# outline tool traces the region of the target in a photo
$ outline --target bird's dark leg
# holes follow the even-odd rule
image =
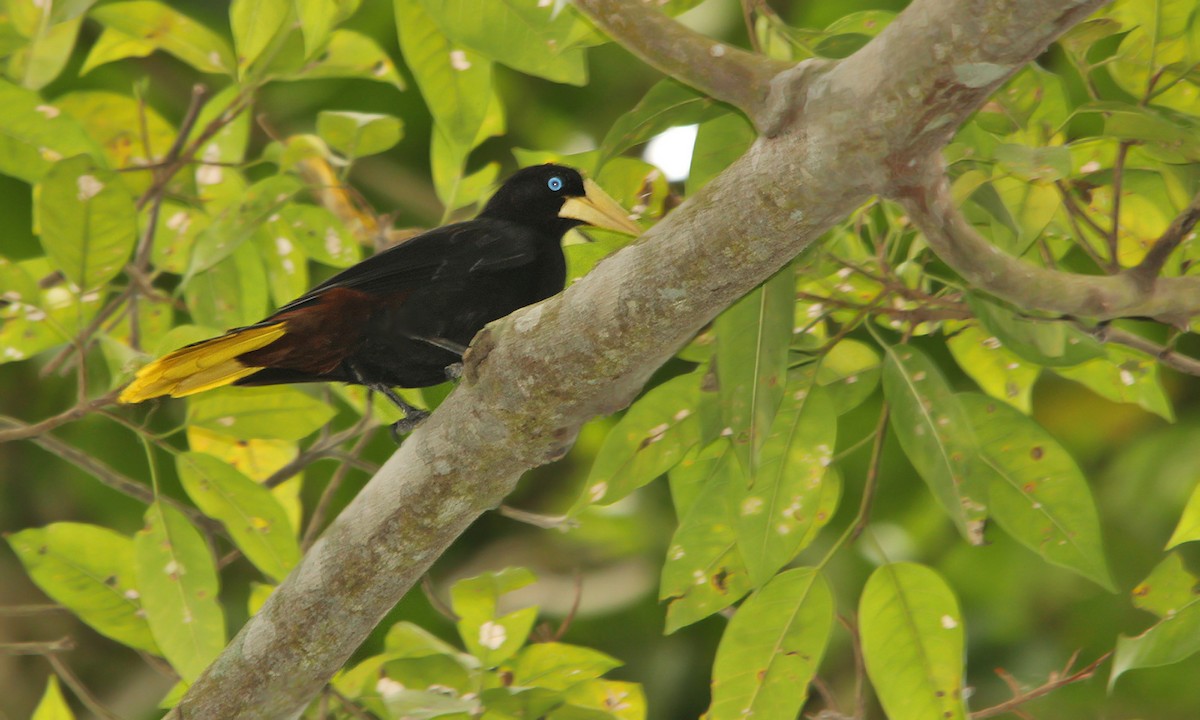
[[[393,423],[390,428],[394,439],[399,443],[401,436],[411,433],[419,424],[429,416],[429,412],[414,407],[405,401],[389,386],[379,383],[373,383],[366,381],[357,367],[351,366],[351,370],[358,383],[363,385],[370,390],[381,394],[389,400],[404,413],[405,417]]]
[[[397,421],[391,425],[391,431],[395,441],[400,442],[400,436],[410,433],[431,414],[427,411],[416,408],[406,402],[389,386],[375,384],[377,385],[368,385],[369,388],[380,393],[386,397],[401,410],[405,413],[405,417]]]

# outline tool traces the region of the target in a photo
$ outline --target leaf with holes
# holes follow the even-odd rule
[[[1114,589],[1105,558],[1095,503],[1085,477],[1069,453],[1036,422],[1008,404],[974,393],[962,393],[957,396],[974,425],[976,434],[987,462],[997,473],[988,490],[992,516],[1006,532],[1050,562],[1075,571],[1110,591]]]
[[[121,179],[115,172],[102,168],[90,157],[81,155],[56,163],[37,186],[35,211],[42,245],[49,257],[75,285],[86,291],[101,286],[119,274],[128,260],[136,242],[136,212],[133,198]]]
[[[787,383],[788,351],[792,335],[795,272],[790,264],[724,312],[713,322],[717,338],[716,368],[723,421],[731,436],[735,452],[745,471],[747,484],[753,485],[756,480],[761,449],[769,433]]]
[[[666,472],[681,461],[685,453],[699,442],[699,422],[693,411],[697,401],[699,373],[690,373],[670,380],[652,389],[636,401],[608,434],[596,457],[581,495],[569,511],[571,515],[578,514],[592,504],[610,505]]]
[[[981,544],[987,512],[987,478],[991,476],[977,470],[981,457],[978,444],[969,417],[936,366],[921,352],[909,345],[888,346],[883,375],[884,394],[891,406],[890,424],[910,461],[967,540],[973,544]]]
[[[733,509],[739,547],[753,584],[759,587],[796,556],[813,525],[822,525],[831,518],[820,507],[823,485],[836,441],[837,411],[829,391],[811,384],[809,376],[793,372],[768,437],[763,444],[758,476],[753,486],[732,484],[730,502]]]
[[[130,539],[109,529],[87,524],[62,522],[9,534],[6,539],[36,585],[52,599],[65,607],[98,632],[133,648],[153,653],[159,652],[144,616],[134,577],[134,547]]]
[[[705,460],[713,464],[698,473],[706,477],[704,485],[681,520],[669,544],[660,585],[660,600],[669,601],[665,631],[669,633],[706,617],[734,603],[752,589],[749,576],[740,554],[729,501],[731,484],[745,484],[744,473],[731,450]],[[728,442],[718,441],[727,447]]]
[[[300,559],[300,549],[283,507],[270,491],[212,455],[195,452],[185,452],[176,456],[176,464],[181,483],[189,496],[206,515],[220,521],[229,532],[235,544],[257,568],[273,580],[281,581]]]
[[[963,700],[964,630],[957,600],[946,582],[933,569],[913,563],[895,563],[882,566],[873,572],[864,589],[859,603],[859,624],[863,657],[867,671],[889,720],[928,720],[932,719],[963,720],[967,715]]]
[[[825,578],[813,568],[797,568],[778,575],[743,603],[726,628],[717,651],[713,669],[712,703],[706,716],[714,720],[732,720],[746,717],[795,718],[806,701],[808,684],[815,674],[828,643],[835,614],[833,595]]]
[[[193,682],[225,646],[225,621],[222,608],[218,601],[219,584],[215,562],[203,537],[178,510],[156,501],[145,511],[146,526],[134,537],[134,552],[137,583],[147,621],[164,656],[185,682]]]

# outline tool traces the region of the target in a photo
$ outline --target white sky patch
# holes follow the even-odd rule
[[[655,136],[648,142],[644,154],[644,159],[662,170],[669,181],[675,182],[686,179],[690,171],[691,160],[698,129],[697,125],[673,127]]]

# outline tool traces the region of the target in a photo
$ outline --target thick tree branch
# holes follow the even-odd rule
[[[767,134],[779,124],[767,115],[767,102],[772,79],[790,65],[709,38],[693,31],[656,10],[656,4],[631,0],[575,0],[575,4],[611,37],[650,65],[714,98],[731,104],[745,112],[761,132]]]
[[[501,501],[525,470],[562,456],[586,420],[626,406],[653,371],[725,307],[778,270],[873,193],[892,188],[914,162],[934,151],[987,96],[987,92],[1099,3],[1034,0],[917,0],[882,34],[858,54],[799,84],[789,82],[803,72],[783,72],[771,92],[784,120],[776,130],[635,243],[611,257],[561,295],[496,322],[474,340],[461,385],[401,447],[307,553],[302,562],[188,692],[172,718],[295,718],[378,622],[471,522]],[[607,0],[580,0],[620,41],[688,79],[713,55],[696,52],[702,41],[634,4]],[[761,100],[763,72],[741,67],[743,82],[755,90],[737,97],[752,107]],[[666,49],[673,42],[686,46],[677,57]],[[722,56],[744,65],[742,53]]]

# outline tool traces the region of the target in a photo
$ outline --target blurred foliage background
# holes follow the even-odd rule
[[[1116,596],[1074,573],[1045,563],[1006,534],[991,532],[981,548],[965,544],[930,496],[891,432],[884,441],[870,535],[825,568],[842,615],[854,615],[859,589],[884,553],[890,561],[917,560],[938,570],[958,595],[966,622],[971,705],[979,709],[1005,700],[1010,691],[992,670],[1002,668],[1027,687],[1040,684],[1078,651],[1086,663],[1112,649],[1117,634],[1136,635],[1152,620],[1124,598],[1156,566],[1200,471],[1197,379],[1162,367],[1156,377],[1175,422],[1131,402],[1115,402],[1055,373],[1041,373],[1031,392],[1032,416],[1071,453],[1087,477],[1097,504]],[[485,516],[437,563],[431,575],[432,594],[443,599],[453,580],[512,565],[531,568],[539,581],[508,598],[513,607],[538,604],[550,635],[571,615],[563,640],[602,651],[626,663],[608,676],[644,684],[649,717],[669,720],[698,717],[706,710],[713,653],[728,621],[718,614],[664,637],[664,606],[657,601],[660,566],[676,524],[667,483],[656,481],[612,506],[587,510],[579,526],[563,531],[529,526],[495,513]],[[399,229],[439,225],[446,212],[430,179],[431,117],[398,50],[391,3],[364,2],[342,26],[372,37],[396,63],[407,89],[361,79],[336,78],[270,83],[255,96],[247,157],[259,158],[274,141],[316,131],[318,111],[339,110],[392,115],[403,120],[403,136],[395,148],[355,161],[346,180]],[[589,50],[589,81],[581,87],[558,84],[496,65],[496,90],[507,111],[507,131],[482,143],[470,156],[470,170],[498,161],[502,177],[517,166],[514,148],[565,155],[592,150],[660,77],[619,47],[607,43]],[[143,504],[103,486],[60,453],[25,441],[0,444],[0,529],[7,533],[66,520],[98,524],[130,536],[143,526]],[[65,611],[16,617],[0,610],[0,643],[45,642],[69,635],[77,648],[61,656],[83,683],[123,718],[147,717],[175,682],[138,653],[103,637]],[[1050,694],[1026,708],[1036,717],[1182,720],[1200,715],[1200,656],[1167,667],[1129,673],[1108,692],[1105,673]],[[65,68],[39,92],[49,100],[86,89],[134,94],[176,126],[184,116],[197,81],[219,90],[226,81],[161,52],[80,72],[102,25],[85,19]],[[55,415],[76,402],[72,371],[45,372],[58,347],[25,361],[0,363],[0,414],[31,422]],[[563,513],[579,494],[614,418],[589,423],[566,459],[528,474],[508,505],[550,515]],[[147,450],[128,427],[98,412],[53,430],[57,441],[132,478],[147,479]],[[34,204],[28,182],[0,174],[0,255],[14,263],[44,255],[33,229]],[[29,718],[51,670],[43,656],[0,654],[0,718]],[[839,459],[844,496],[829,528],[799,557],[800,565],[818,561],[855,516],[870,463],[870,443],[858,445]],[[788,26],[818,30],[858,10],[901,10],[904,2],[774,2],[771,7]],[[378,652],[387,626],[405,619],[453,642],[454,628],[425,593],[413,592],[400,603],[358,656]],[[849,634],[836,629],[819,674],[831,694],[850,705],[859,676]],[[697,30],[735,44],[748,44],[741,9],[736,2],[709,0],[682,17]],[[332,500],[330,516],[343,507],[395,447],[387,432],[372,432]],[[221,599],[230,629],[241,626],[258,572],[243,560],[223,569]],[[47,602],[9,548],[0,548],[0,607]],[[876,392],[838,420],[839,438],[864,439],[875,432],[883,396]],[[1074,105],[1087,98],[1086,79],[1072,67],[1062,47],[1056,45],[1038,64],[1061,81]],[[939,365],[954,390],[976,390],[976,384],[957,365],[940,334],[913,341]],[[341,464],[331,457],[306,467],[299,502],[309,513]],[[228,37],[227,4],[177,1],[168,4]],[[160,432],[186,423],[184,403],[169,401],[153,412],[149,423]],[[184,498],[167,453],[154,448],[164,494]],[[358,414],[342,402],[329,425],[349,428]],[[691,367],[684,359],[664,367],[652,386]],[[1178,550],[1189,566],[1200,567],[1195,546]],[[1121,91],[1109,77],[1100,75],[1101,94]],[[1146,324],[1137,331],[1162,340],[1166,330]],[[1191,335],[1178,339],[1181,352],[1199,349]],[[303,391],[324,400],[334,391],[316,388]],[[312,281],[334,269],[314,265]],[[95,370],[97,385],[109,383],[102,369]],[[163,440],[183,447],[179,432]],[[695,190],[677,182],[675,195]],[[251,165],[248,177],[267,173]]]

